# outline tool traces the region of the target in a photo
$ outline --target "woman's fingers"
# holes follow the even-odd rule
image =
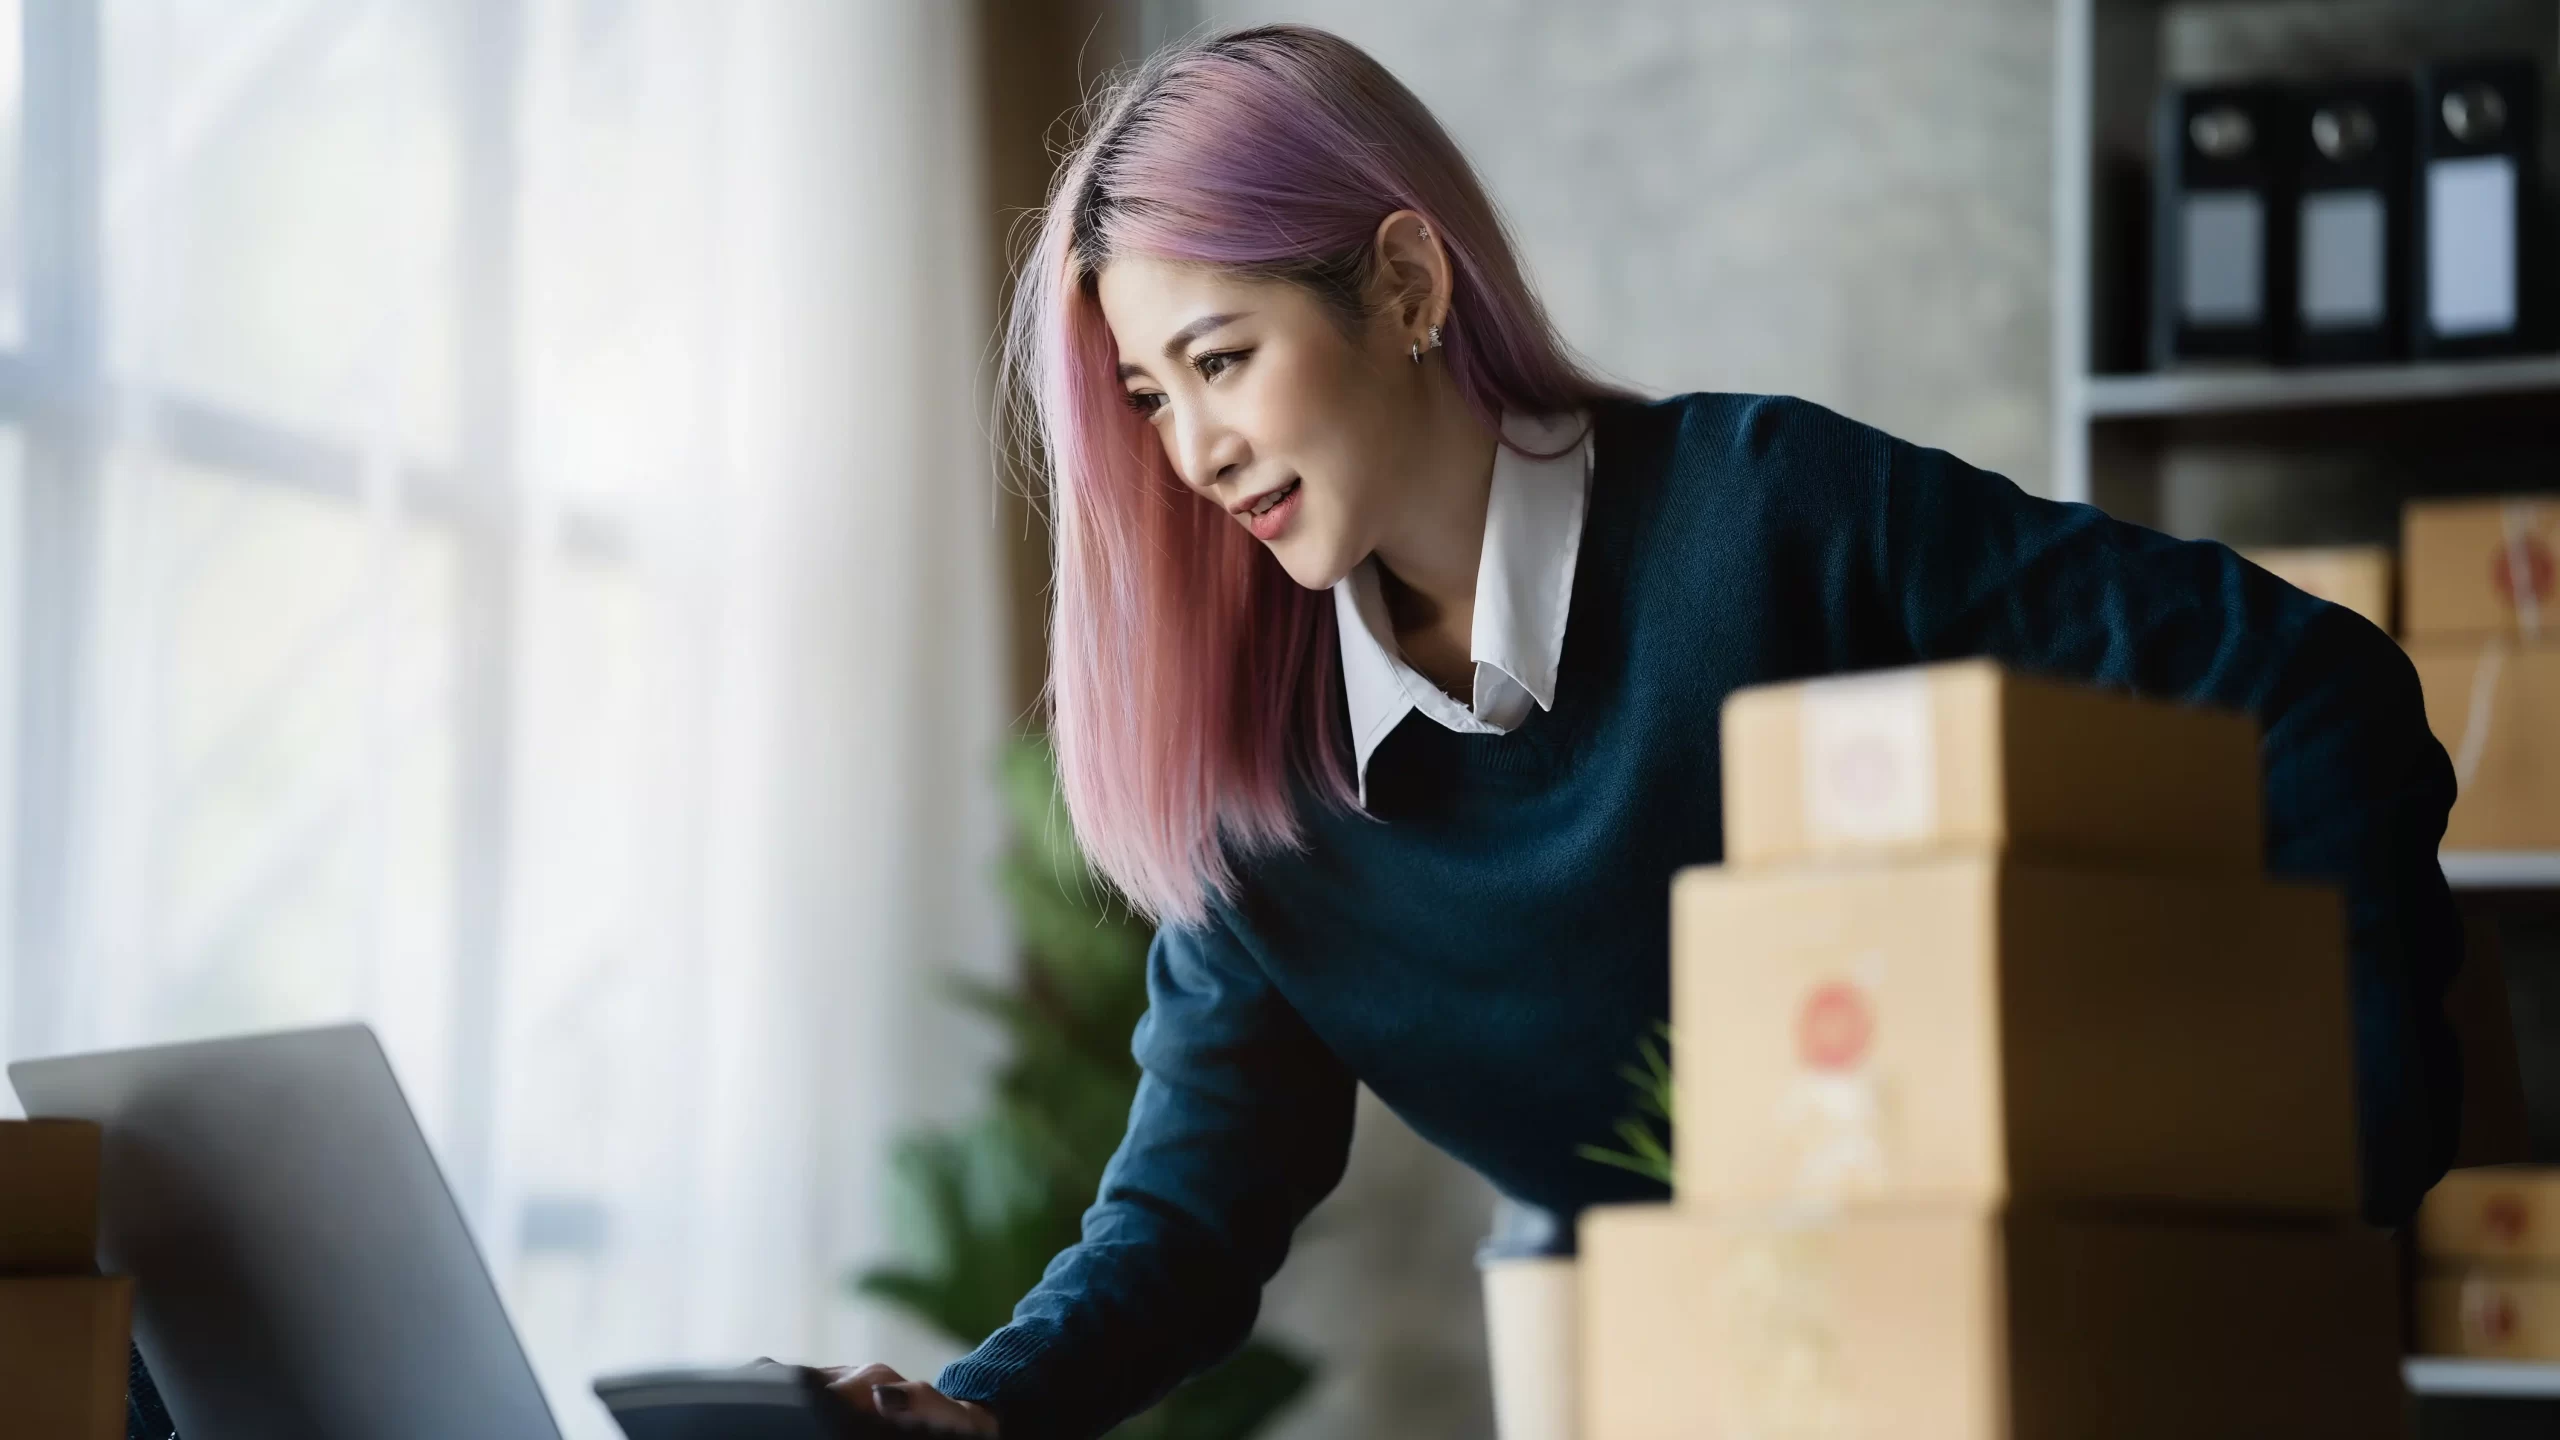
[[[878,1386],[904,1384],[904,1377],[887,1365],[873,1364],[859,1367],[817,1367],[828,1387],[860,1410],[873,1413],[880,1413],[872,1392]]]
[[[993,1416],[982,1407],[946,1397],[927,1383],[907,1380],[890,1367],[878,1364],[860,1367],[844,1367],[822,1370],[829,1387],[857,1407],[896,1421],[941,1428],[963,1434],[993,1436],[999,1433]]]

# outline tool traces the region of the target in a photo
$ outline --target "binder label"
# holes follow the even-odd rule
[[[2253,191],[2194,191],[2184,199],[2181,217],[2183,266],[2181,310],[2186,322],[2199,325],[2249,325],[2259,322],[2263,306],[2262,279],[2265,217],[2260,199]]]
[[[2427,318],[2433,334],[2448,338],[2506,333],[2518,325],[2517,180],[2513,157],[2491,155],[2435,161],[2427,167]]]

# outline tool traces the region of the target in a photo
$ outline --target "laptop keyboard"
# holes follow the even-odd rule
[[[129,1356],[127,1440],[181,1440],[171,1420],[138,1350],[133,1348]]]

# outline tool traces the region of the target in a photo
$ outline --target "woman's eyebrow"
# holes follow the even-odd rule
[[[1168,359],[1179,363],[1185,348],[1198,339],[1232,322],[1244,318],[1252,312],[1228,312],[1199,317],[1178,330],[1162,347],[1162,352]],[[1143,368],[1133,363],[1124,361],[1118,367],[1118,378],[1124,381],[1134,375],[1145,375]]]
[[[1199,317],[1176,332],[1163,346],[1163,353],[1170,360],[1179,361],[1185,348],[1199,338],[1245,316],[1248,312],[1230,312]]]

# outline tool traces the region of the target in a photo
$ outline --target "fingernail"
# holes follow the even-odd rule
[[[872,1391],[876,1409],[883,1414],[902,1414],[910,1408],[910,1397],[901,1389],[886,1385],[874,1386]]]

